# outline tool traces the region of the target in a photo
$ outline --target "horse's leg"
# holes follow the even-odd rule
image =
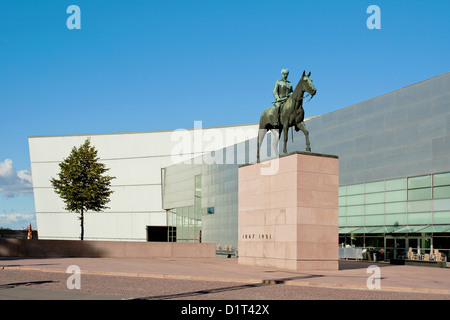
[[[260,148],[265,135],[266,135],[267,131],[266,129],[262,129],[260,128],[258,132],[257,150],[257,163],[261,162],[260,161]]]
[[[304,122],[301,122],[299,126],[299,129],[304,133],[306,142],[306,151],[311,152],[311,150],[309,138],[309,133]]]
[[[273,136],[273,140],[272,145],[275,151],[276,156],[278,159],[279,155],[278,146],[280,134],[278,129],[272,129],[271,131]]]
[[[288,133],[288,129],[289,129],[288,125],[283,125],[284,134],[283,139],[284,137],[284,144],[283,153],[285,154],[287,153],[287,149]]]

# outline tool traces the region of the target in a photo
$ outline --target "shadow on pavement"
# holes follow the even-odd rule
[[[247,289],[280,284],[284,284],[286,281],[304,279],[317,278],[324,277],[321,275],[310,275],[306,276],[302,276],[277,279],[272,279],[262,280],[262,283],[252,284],[246,284],[226,287],[188,292],[173,294],[154,296],[135,298],[130,300],[160,300],[181,299],[189,297],[201,296],[204,295],[218,293]]]
[[[20,286],[27,286],[44,284],[49,283],[56,283],[60,281],[47,280],[45,281],[37,281],[21,282],[4,284],[0,285],[0,288],[12,288]]]

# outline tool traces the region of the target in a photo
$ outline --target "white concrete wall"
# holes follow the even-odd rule
[[[85,240],[146,240],[146,226],[166,226],[166,212],[162,209],[161,188],[161,168],[176,164],[179,158],[173,157],[174,153],[182,155],[184,159],[189,159],[205,152],[222,148],[257,136],[257,124],[244,125],[207,128],[197,128],[185,130],[85,135],[29,137],[29,144],[38,233],[40,239],[80,239],[80,224],[76,214],[64,211],[64,204],[51,186],[50,179],[57,176],[60,162],[69,155],[73,147],[82,145],[88,137],[91,141],[91,145],[97,149],[100,160],[109,170],[107,174],[116,177],[112,182],[111,188],[114,192],[108,205],[110,208],[101,213],[89,212],[85,215]]]

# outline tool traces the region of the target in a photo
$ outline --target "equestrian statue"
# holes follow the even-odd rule
[[[290,127],[294,126],[296,131],[300,130],[304,133],[306,141],[306,151],[311,152],[309,137],[309,133],[306,128],[304,121],[304,116],[303,101],[305,92],[309,94],[311,98],[315,95],[317,91],[310,78],[311,72],[306,75],[304,70],[301,78],[293,91],[292,84],[287,79],[289,72],[286,68],[281,71],[282,79],[277,81],[274,88],[273,93],[276,100],[273,102],[274,106],[263,111],[260,118],[259,126],[257,152],[257,162],[260,162],[260,148],[263,140],[267,132],[271,131],[274,137],[273,146],[278,156],[278,140],[284,130],[284,144],[283,153],[287,154],[287,149],[288,131]]]

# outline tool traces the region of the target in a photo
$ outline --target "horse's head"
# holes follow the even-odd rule
[[[310,71],[306,76],[305,72],[304,70],[301,78],[299,82],[300,88],[302,92],[306,92],[310,94],[312,100],[313,96],[317,93],[317,91],[310,77],[311,73]],[[303,121],[304,113],[303,115],[303,110],[302,110],[300,118],[297,118],[296,121],[295,126],[295,130],[297,131],[302,130],[300,126]]]
[[[317,91],[310,77],[311,73],[310,71],[307,76],[306,74],[305,76],[305,71],[303,71],[303,74],[301,80],[301,88],[304,92],[308,92],[311,96],[311,99],[317,92]]]

